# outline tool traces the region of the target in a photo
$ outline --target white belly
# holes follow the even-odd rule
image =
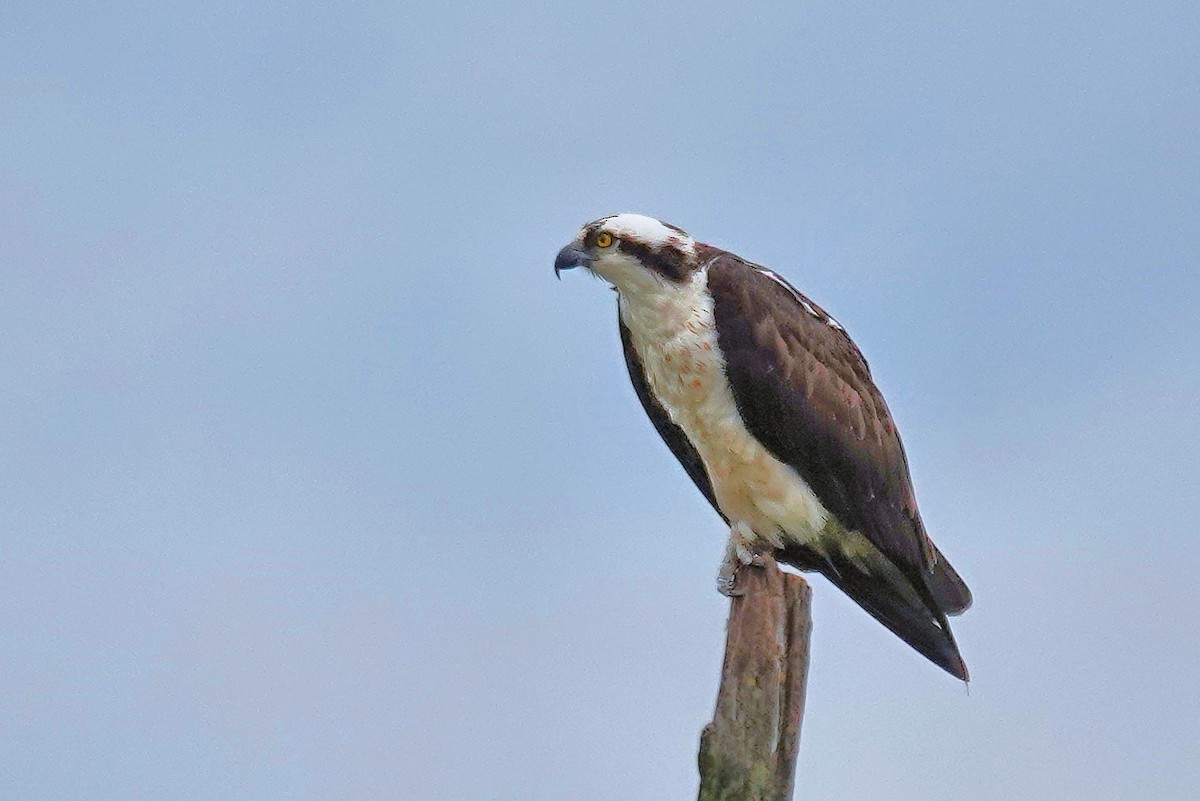
[[[706,467],[719,508],[732,523],[741,522],[750,528],[756,538],[779,548],[785,539],[811,543],[819,534],[830,516],[797,472],[771,455],[747,430],[738,414],[719,348],[705,271],[699,272],[685,291],[674,288],[632,298],[621,297],[621,313],[643,366],[650,387],[674,423],[680,426],[696,447]]]

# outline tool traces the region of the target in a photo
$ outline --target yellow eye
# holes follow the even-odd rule
[[[608,248],[613,244],[614,238],[609,232],[599,232],[595,238],[595,245],[600,248]]]

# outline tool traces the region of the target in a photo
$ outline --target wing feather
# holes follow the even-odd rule
[[[946,615],[961,612],[970,602],[970,591],[929,540],[918,511],[905,452],[885,401],[872,380],[867,362],[841,326],[820,308],[775,273],[716,249],[707,269],[720,346],[726,361],[726,370],[738,409],[749,431],[777,458],[794,468],[843,527],[858,532],[932,596],[933,605]]]

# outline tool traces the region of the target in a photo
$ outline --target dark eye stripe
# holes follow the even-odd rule
[[[687,277],[689,273],[688,265],[685,254],[673,248],[668,248],[657,250],[643,244],[624,239],[618,238],[617,243],[618,249],[628,253],[643,263],[647,268],[655,271],[667,278],[676,281],[681,281]]]

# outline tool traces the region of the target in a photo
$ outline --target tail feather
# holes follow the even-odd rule
[[[935,562],[932,573],[927,582],[931,593],[939,609],[946,615],[958,615],[967,610],[972,602],[972,594],[963,580],[940,551],[934,546]]]
[[[804,569],[816,569],[876,619],[925,657],[960,680],[968,681],[969,675],[946,618],[947,609],[963,610],[970,601],[970,595],[962,581],[944,559],[938,563],[946,568],[935,573],[930,583],[911,577],[878,552],[865,557],[860,551],[852,558],[842,553],[816,555],[808,550],[789,549],[778,555],[780,560]]]

